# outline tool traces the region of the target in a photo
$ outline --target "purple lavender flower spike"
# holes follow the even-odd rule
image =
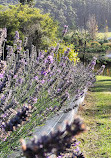
[[[62,36],[63,36],[67,33],[68,29],[68,26],[66,25],[64,25],[64,30],[62,32]]]
[[[70,50],[70,48],[67,48],[67,51],[64,52],[66,55],[69,54]]]
[[[50,56],[48,56],[47,60],[51,63],[53,63],[53,58],[50,54]]]
[[[33,78],[37,81],[38,80],[38,76],[36,76]]]
[[[42,136],[35,144],[35,139],[32,139],[34,140],[27,143],[22,139],[20,140],[22,145],[22,149],[25,156],[29,158],[36,157],[36,156],[40,157],[44,157],[45,158],[47,156],[48,156],[47,153],[51,153],[56,155],[58,158],[58,156],[61,157],[63,156],[61,154],[65,152],[67,148],[69,148],[73,137],[86,130],[82,121],[78,118],[74,120],[70,126],[68,123],[67,123],[64,131],[59,130],[47,136],[47,135]],[[77,152],[78,152],[80,151],[78,147]],[[42,155],[46,154],[45,156]]]
[[[42,75],[46,76],[47,74],[47,72],[43,70],[42,72],[41,70],[41,75]]]
[[[78,146],[80,144],[80,140],[79,142],[75,142],[74,145],[74,146]]]
[[[15,37],[14,38],[15,42],[18,42],[19,38],[19,32],[17,30],[15,33]]]
[[[88,66],[89,71],[90,70],[94,70],[94,66],[96,65],[96,61],[97,59],[98,58],[94,57],[93,58],[89,65]]]
[[[7,137],[6,139],[5,137],[3,141],[6,141]]]
[[[17,47],[17,51],[20,52],[22,49],[22,41],[20,40],[19,39]]]
[[[4,74],[0,73],[0,79],[3,79],[4,78]]]
[[[13,53],[13,49],[12,46],[7,46],[6,50],[11,54]]]
[[[105,68],[105,65],[102,65],[100,69],[96,72],[96,75],[98,75],[102,74]]]
[[[77,154],[80,150],[80,148],[78,146],[75,150],[76,153],[77,151]]]
[[[37,100],[37,98],[33,98],[33,102],[36,103],[37,103],[38,98]]]
[[[18,78],[17,77],[17,75],[14,75],[14,79]]]
[[[44,84],[45,82],[45,80],[42,80],[41,83]]]
[[[23,79],[21,78],[19,78],[18,81],[19,84],[22,84],[23,83]]]

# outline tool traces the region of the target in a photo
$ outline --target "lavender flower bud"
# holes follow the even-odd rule
[[[87,68],[90,70],[94,70],[94,65],[95,67],[97,58],[95,57],[93,57],[92,61],[90,63]]]
[[[54,132],[47,136],[46,135],[42,136],[38,141],[35,136],[34,139],[28,143],[26,143],[23,139],[21,140],[22,148],[24,155],[28,158],[42,157],[46,158],[48,153],[53,153],[57,155],[55,156],[58,156],[65,151],[67,151],[65,150],[71,146],[71,144],[72,138],[80,133],[85,131],[86,130],[84,125],[80,119],[78,118],[76,118],[70,125],[67,123],[64,131],[62,131],[58,130],[58,131],[54,133]]]
[[[4,74],[1,74],[0,72],[0,79],[3,79],[4,78]]]
[[[19,39],[19,32],[17,30],[15,33],[14,42],[17,43]]]
[[[98,75],[102,74],[105,68],[105,65],[102,65],[100,69],[96,72],[96,75]]]
[[[67,48],[67,51],[63,52],[66,54],[64,55],[68,55],[70,51],[70,48]]]
[[[64,30],[62,32],[62,36],[63,36],[67,33],[68,27],[67,25],[64,25]]]

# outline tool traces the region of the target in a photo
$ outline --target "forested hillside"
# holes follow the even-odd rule
[[[71,21],[74,25],[74,21],[75,19],[76,26],[80,27],[84,27],[84,23],[86,23],[90,15],[95,14],[99,27],[104,27],[107,19],[109,27],[111,27],[110,16],[111,18],[111,11],[110,9],[111,5],[111,1],[107,0],[60,0],[62,1],[57,0],[53,1],[54,0],[45,1],[47,0],[37,0],[36,5],[34,6],[41,8],[41,9],[43,8],[45,12],[50,12],[53,17],[59,20],[59,18],[60,14],[62,18],[63,15],[62,22],[64,22],[65,17],[67,21],[67,24],[71,25]],[[77,14],[74,14],[75,13]]]
[[[90,16],[93,14],[95,14],[96,18],[97,21],[100,29],[104,28],[106,24],[106,19],[108,24],[108,25],[111,29],[111,21],[110,23],[111,11],[110,9],[111,5],[111,1],[107,0],[70,0],[49,0],[35,0],[35,7],[37,7],[41,9],[46,13],[49,12],[54,18],[54,19],[58,20],[61,24],[62,25],[66,24],[70,26],[70,28],[75,26],[78,27],[83,28],[89,17]],[[0,0],[0,4],[14,3],[14,4],[18,2],[18,0],[4,0],[6,1]]]
[[[46,12],[50,12],[51,16],[55,17],[53,18],[59,21],[61,25],[67,24],[68,25],[71,27],[74,27],[75,24],[76,10],[74,6],[74,4],[73,0],[60,0],[62,1],[56,0],[47,0],[49,1],[45,0],[41,1],[42,0],[37,0],[36,3],[36,5],[35,6],[41,9],[46,13]]]

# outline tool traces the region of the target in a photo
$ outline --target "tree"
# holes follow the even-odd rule
[[[24,5],[26,2],[26,0],[20,0],[20,4],[21,3]]]
[[[53,19],[49,17],[49,14],[42,14],[40,10],[40,9],[35,8],[31,8],[27,5],[20,5],[20,4],[16,6],[14,5],[10,5],[8,9],[3,9],[5,10],[0,11],[0,28],[2,28],[6,27],[8,36],[7,35],[8,41],[13,41],[13,36],[14,38],[15,31],[19,30],[20,38],[23,39],[24,37],[25,36],[30,37],[32,43],[40,48],[46,48],[54,41],[56,37],[57,27],[57,23],[53,21]],[[37,42],[38,40],[39,44]]]
[[[70,28],[74,29],[75,25],[79,28],[84,28],[84,18],[85,18],[87,22],[89,16],[96,15],[96,19],[98,23],[98,27],[101,29],[104,29],[106,20],[107,20],[108,26],[110,29],[111,27],[111,19],[110,21],[111,13],[111,1],[109,0],[35,0],[34,3],[35,3],[35,7],[42,9],[44,12],[45,13],[50,13],[50,15],[55,19],[53,20],[58,20],[60,24],[61,25],[63,26],[65,24],[69,26],[69,28]],[[6,5],[9,4],[15,4],[21,1],[22,4],[28,4],[32,3],[32,0],[0,0],[0,4]]]
[[[60,26],[67,25],[73,28],[75,27],[75,19],[76,15],[75,10],[72,6],[73,6],[73,0],[60,0],[62,1],[58,0],[37,0],[35,6],[38,8],[42,9],[44,12],[45,13],[50,13],[50,14],[53,18],[59,22]]]
[[[28,4],[32,4],[33,2],[33,0],[19,0],[21,4],[22,2],[23,5]]]
[[[91,39],[95,40],[93,39],[95,39],[98,28],[97,22],[95,16],[96,15],[91,15],[93,16],[90,16],[88,21],[87,24],[88,29]]]

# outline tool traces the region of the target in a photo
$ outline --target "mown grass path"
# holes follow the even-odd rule
[[[80,135],[79,139],[81,142],[81,146],[80,144],[81,149],[87,158],[111,158],[111,77],[103,76],[98,76],[97,79],[97,81],[95,85],[91,90],[86,97],[85,101],[86,105],[84,107],[80,107],[79,114],[80,116],[84,118],[85,123],[89,128],[89,130],[81,135]]]

